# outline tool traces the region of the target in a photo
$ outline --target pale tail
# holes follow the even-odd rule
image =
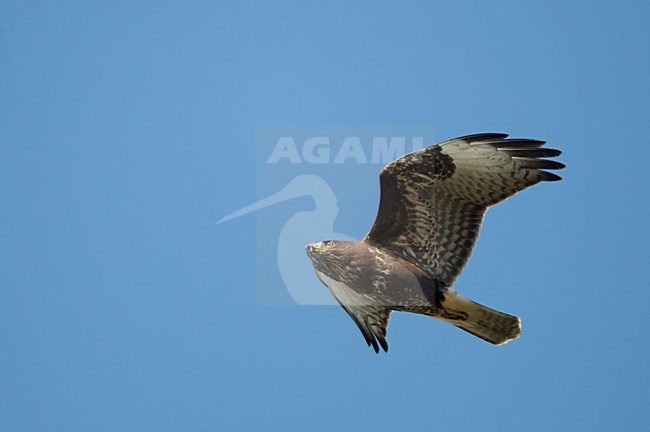
[[[443,316],[438,317],[484,340],[497,345],[503,344],[519,336],[521,332],[521,323],[519,318],[514,316],[497,311],[467,299],[454,291],[448,291],[445,295],[442,305],[446,312]]]

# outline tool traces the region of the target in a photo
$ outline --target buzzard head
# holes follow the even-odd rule
[[[309,257],[314,261],[318,260],[325,259],[329,256],[333,255],[338,247],[340,242],[335,241],[331,240],[326,240],[321,242],[313,243],[308,243],[306,246],[306,251]]]
[[[307,254],[312,261],[316,269],[327,274],[331,274],[332,271],[342,270],[342,268],[347,268],[348,266],[345,262],[346,253],[353,242],[326,240],[320,242],[306,244],[306,250]]]

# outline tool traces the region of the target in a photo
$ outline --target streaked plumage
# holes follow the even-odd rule
[[[519,336],[521,326],[518,318],[488,308],[466,299],[453,290],[452,286],[469,259],[487,208],[538,182],[561,180],[559,176],[544,170],[562,169],[565,165],[545,158],[561,155],[559,150],[542,148],[544,141],[528,139],[508,139],[506,134],[491,133],[466,136],[446,141],[404,156],[387,165],[380,174],[381,195],[378,213],[374,225],[364,239],[358,242],[327,241],[308,245],[307,252],[313,262],[317,275],[358,326],[367,342],[378,352],[380,346],[387,352],[386,329],[391,310],[425,314],[451,323],[491,343],[501,344]]]

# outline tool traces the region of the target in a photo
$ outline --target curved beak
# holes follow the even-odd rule
[[[321,243],[308,243],[305,248],[308,255],[311,256],[317,253],[321,247]]]

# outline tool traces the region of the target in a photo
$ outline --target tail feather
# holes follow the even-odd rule
[[[445,299],[441,302],[445,312],[438,317],[469,333],[495,345],[503,344],[518,337],[521,332],[521,322],[519,318],[487,307],[472,301],[462,296],[454,291],[445,292]]]

